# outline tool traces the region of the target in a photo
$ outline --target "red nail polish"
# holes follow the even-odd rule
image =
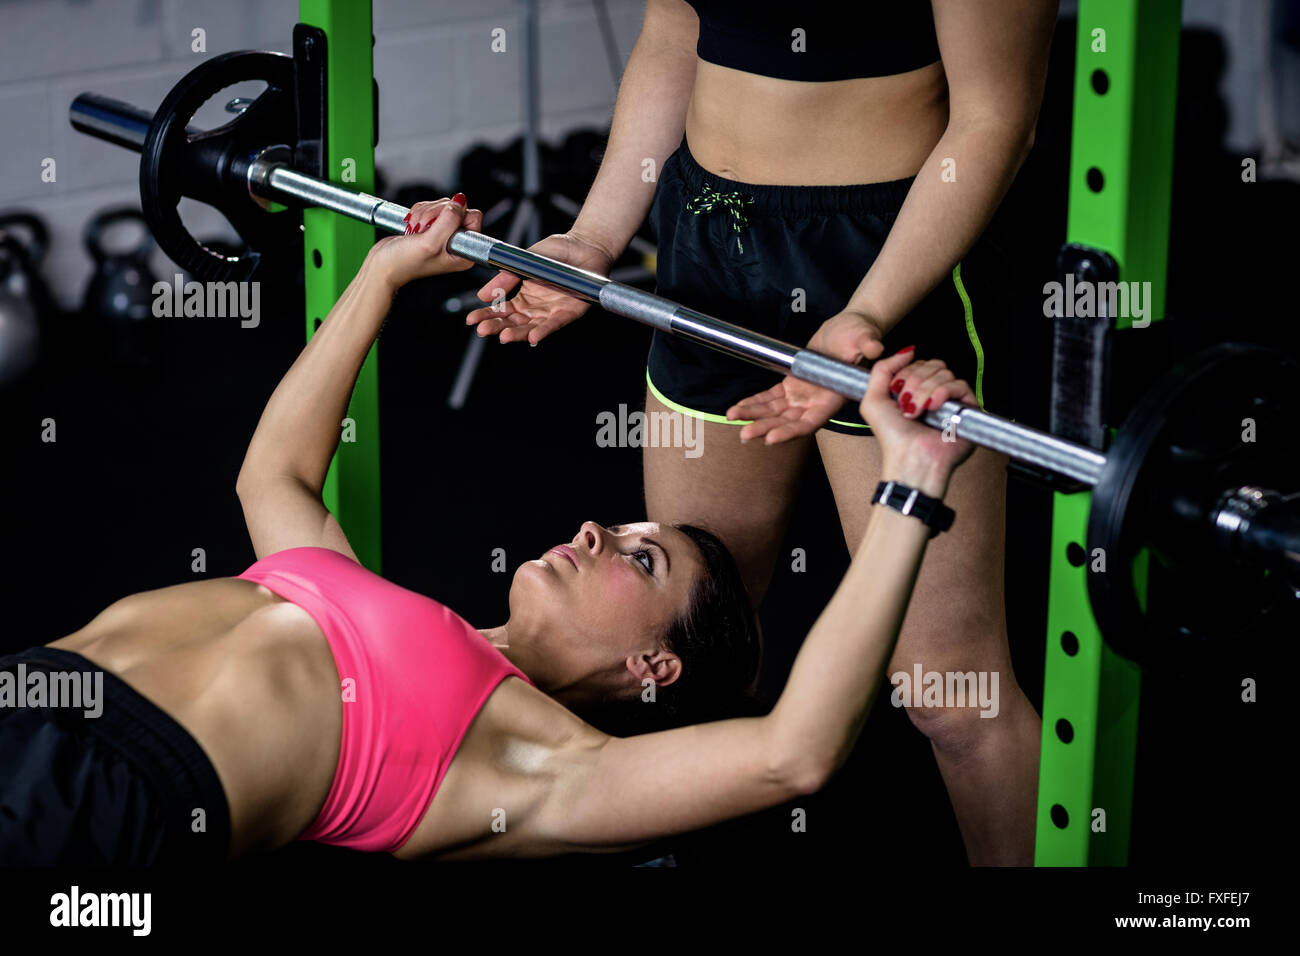
[[[906,353],[911,352],[915,349],[915,345],[911,345],[899,350],[898,354],[902,354]]]
[[[464,207],[467,205],[467,199],[463,193],[458,192],[452,197],[452,201]]]
[[[931,399],[927,399],[921,407],[922,411],[929,409],[931,403]]]
[[[916,411],[916,407],[912,402],[907,402],[904,407],[903,410],[905,414],[910,415],[914,414]]]
[[[404,217],[404,221],[405,221],[409,222],[411,214],[408,212]]]
[[[897,392],[901,390],[905,383],[902,379],[897,379],[890,385],[890,392]]]
[[[904,406],[911,404],[911,392],[904,392],[900,399],[900,403]]]

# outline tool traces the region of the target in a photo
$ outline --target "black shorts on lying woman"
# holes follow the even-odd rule
[[[879,253],[914,179],[848,186],[782,186],[746,184],[716,176],[699,166],[684,141],[663,166],[649,218],[658,243],[656,293],[692,308],[798,346],[806,346],[823,322],[842,311]],[[913,344],[918,358],[938,358],[974,387],[982,406],[1009,416],[1011,359],[1005,327],[1010,317],[1007,261],[988,239],[982,239],[943,281],[883,337],[884,355]],[[727,408],[778,383],[782,376],[696,344],[656,332],[648,355],[647,380],[650,390],[666,406],[697,418],[724,423]],[[845,434],[871,434],[852,403],[847,403],[825,427]]]
[[[77,654],[51,647],[38,647],[0,658],[0,672],[9,688],[24,686],[16,695],[23,705],[0,707],[0,868],[49,865],[134,866],[223,861],[227,854],[230,832],[229,806],[217,772],[198,742],[170,716],[118,677]],[[37,698],[32,687],[52,687],[85,677],[100,684],[92,705],[55,706],[47,691]]]

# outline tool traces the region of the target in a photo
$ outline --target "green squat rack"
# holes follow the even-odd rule
[[[1065,270],[1095,282],[1149,283],[1149,318],[1164,316],[1181,10],[1181,0],[1080,0],[1076,49]],[[1130,568],[1106,567],[1107,555],[1085,548],[1093,492],[1082,490],[1054,494],[1041,747],[1035,846],[1035,865],[1125,865],[1128,858],[1140,689],[1140,668],[1114,651],[1102,638],[1089,597],[1088,575],[1128,573]],[[1094,322],[1057,319],[1052,432],[1099,443],[1098,417],[1108,379],[1107,324],[1119,330],[1131,326],[1129,315],[1104,315]],[[1139,595],[1145,592],[1146,569],[1141,554],[1131,569]]]

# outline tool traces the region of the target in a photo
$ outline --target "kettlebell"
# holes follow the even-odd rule
[[[83,237],[85,246],[96,266],[84,293],[82,311],[85,317],[108,328],[114,340],[117,359],[131,365],[146,366],[156,361],[162,322],[153,315],[155,277],[149,263],[154,241],[140,212],[132,207],[119,207],[101,211],[87,224]],[[124,251],[109,251],[103,244],[108,230],[122,223],[139,224],[141,237],[135,246]]]
[[[40,344],[40,324],[35,306],[20,281],[15,281],[15,276],[21,277],[21,273],[13,269],[0,283],[0,389],[16,384],[25,378],[36,363]],[[14,258],[23,254],[21,245],[8,236],[0,236],[0,270],[7,270]]]
[[[0,388],[16,384],[25,378],[35,365],[39,355],[44,323],[53,310],[49,291],[39,273],[39,265],[48,247],[48,230],[38,217],[29,212],[14,212],[0,215]],[[24,228],[30,234],[25,242],[19,236]]]

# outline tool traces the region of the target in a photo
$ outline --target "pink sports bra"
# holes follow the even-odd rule
[[[254,563],[239,578],[256,582],[307,611],[319,625],[330,646],[342,684],[342,731],[339,761],[327,799],[317,819],[298,839],[389,853],[403,846],[423,818],[472,720],[500,682],[511,675],[533,683],[462,618],[438,602],[385,580],[337,551],[316,547],[300,547],[274,553]]]

